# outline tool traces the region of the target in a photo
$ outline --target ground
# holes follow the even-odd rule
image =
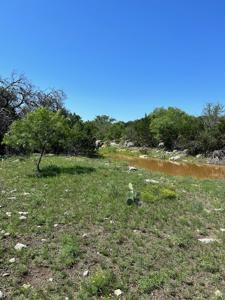
[[[42,176],[35,176],[34,165],[37,156],[31,158],[13,157],[0,161],[0,290],[6,299],[115,299],[224,299],[225,291],[225,233],[221,229],[225,228],[225,186],[223,180],[199,180],[188,177],[172,177],[143,170],[128,172],[128,164],[103,158],[93,159],[78,157],[50,156],[44,158]],[[135,193],[140,192],[140,203],[128,205],[127,200],[131,193],[131,182]],[[14,248],[17,243],[23,243],[26,247],[19,251]],[[210,243],[201,243],[200,238],[212,238]],[[122,293],[121,297],[114,295],[114,291],[119,289]],[[144,181],[147,179],[154,179],[155,183]]]

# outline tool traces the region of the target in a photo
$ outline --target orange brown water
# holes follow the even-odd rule
[[[133,157],[124,155],[113,155],[112,159],[113,158],[117,160],[121,160],[128,161],[131,165],[136,167],[143,168],[153,171],[162,172],[169,175],[180,176],[191,176],[196,177],[202,179],[225,179],[225,166],[210,165],[200,164],[185,163],[177,162],[172,162],[158,159]]]

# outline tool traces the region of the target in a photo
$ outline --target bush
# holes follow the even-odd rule
[[[170,189],[166,188],[162,188],[160,191],[161,196],[166,199],[175,199],[177,195],[176,196],[176,192]]]
[[[114,274],[111,271],[101,270],[97,272],[93,275],[92,275],[90,279],[82,284],[82,286],[80,294],[80,298],[84,299],[86,298],[83,298],[84,295],[88,297],[95,296],[100,296],[109,294],[112,290],[113,289],[113,285],[115,282],[115,278]]]
[[[59,260],[62,265],[65,266],[69,267],[73,265],[77,260],[77,258],[79,254],[79,247],[77,239],[73,236],[68,234],[65,234],[62,239],[62,243],[60,251]]]
[[[145,293],[149,294],[154,290],[159,288],[162,287],[168,278],[167,274],[166,273],[154,272],[149,275],[149,276],[142,278],[139,282],[139,289],[141,293]]]

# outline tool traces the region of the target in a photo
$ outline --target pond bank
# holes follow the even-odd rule
[[[157,172],[161,172],[168,175],[179,176],[190,176],[195,177],[201,179],[221,179],[225,180],[225,166],[215,165],[203,164],[199,164],[188,162],[181,162],[171,161],[154,158],[144,157],[146,158],[140,157],[130,156],[125,154],[113,153],[115,154],[110,154],[106,156],[116,160],[121,160],[129,162],[129,164],[138,168],[142,168]]]

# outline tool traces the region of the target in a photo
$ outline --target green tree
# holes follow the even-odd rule
[[[52,112],[45,108],[39,108],[33,112],[29,113],[22,119],[13,122],[8,133],[4,136],[3,143],[12,147],[16,149],[23,149],[30,153],[36,151],[40,151],[40,156],[37,162],[36,168],[38,173],[41,172],[40,168],[40,164],[45,151],[50,150],[54,145],[58,145],[63,144],[68,141],[69,129],[66,118],[59,112]]]
[[[128,122],[126,128],[124,135],[124,139],[126,139],[133,142],[136,146],[154,146],[153,135],[149,130],[150,120],[149,116],[145,115],[146,116],[142,118],[131,122]]]
[[[174,149],[172,148],[177,147],[182,137],[186,139],[190,138],[194,134],[192,125],[195,117],[190,116],[181,110],[177,108],[169,107],[168,109],[160,108],[154,110],[150,117],[150,131],[155,138],[157,142],[164,142],[165,146],[169,149]]]

